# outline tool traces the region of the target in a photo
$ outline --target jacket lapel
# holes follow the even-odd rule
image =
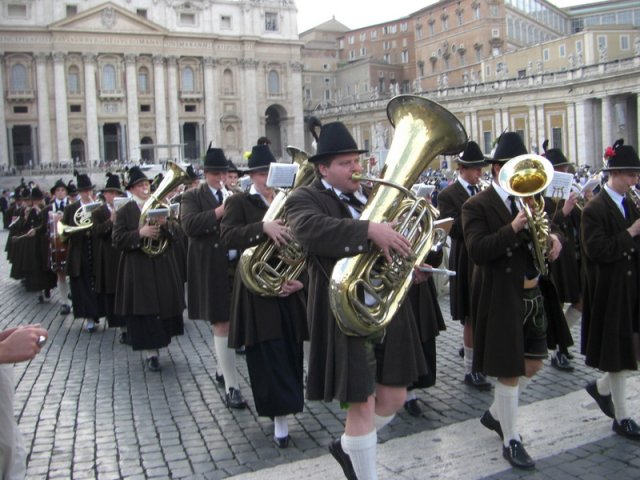
[[[201,196],[203,200],[204,204],[205,210],[214,209],[219,206],[217,199],[216,199],[211,190],[206,182],[201,185]]]
[[[603,195],[603,199],[609,214],[614,219],[620,230],[625,230],[629,225],[626,219],[620,210],[617,205],[606,191],[607,190],[602,189],[601,195]],[[628,211],[632,212],[632,207],[630,207]]]
[[[490,207],[494,210],[503,223],[510,223],[512,219],[511,213],[502,200],[500,196],[492,185],[491,187],[486,190],[486,194],[490,198],[489,203]]]

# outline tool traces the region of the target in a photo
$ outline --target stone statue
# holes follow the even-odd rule
[[[442,76],[442,84],[443,88],[448,88],[448,75],[447,73],[443,73]]]
[[[606,63],[607,59],[607,47],[605,46],[601,46],[599,50],[599,62],[602,63]]]
[[[469,76],[467,71],[463,72],[463,82],[464,86],[468,86],[469,82]]]
[[[636,36],[634,40],[635,54],[636,56],[640,56],[640,36]]]
[[[543,72],[543,64],[541,60],[538,60],[537,63],[537,72],[538,74],[542,74]]]
[[[476,85],[478,82],[477,78],[476,73],[473,69],[470,74],[470,79],[472,84]]]
[[[530,59],[527,63],[526,72],[526,74],[528,77],[532,76],[533,72],[533,63]]]
[[[570,69],[574,69],[575,67],[575,57],[573,53],[570,53],[568,56],[569,67]]]

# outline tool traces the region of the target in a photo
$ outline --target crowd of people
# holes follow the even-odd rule
[[[430,268],[444,261],[440,244],[413,267],[411,288],[385,329],[361,336],[345,330],[330,297],[332,270],[343,259],[380,250],[388,263],[412,256],[412,244],[396,227],[397,220],[381,222],[360,218],[372,189],[352,175],[362,173],[361,150],[343,123],[314,124],[316,151],[306,159],[316,178],[292,190],[276,216],[270,210],[279,192],[267,184],[268,172],[275,159],[264,136],[252,147],[247,169],[239,171],[220,148],[209,146],[200,176],[190,167],[152,180],[136,165],[123,176],[108,173],[97,196],[93,179],[77,171],[74,182],[59,180],[49,189],[22,183],[3,207],[11,278],[21,281],[37,302],[50,302],[57,287],[61,316],[72,315],[89,334],[104,328],[117,328],[122,346],[141,352],[145,368],[154,373],[162,370],[161,350],[184,331],[185,318],[211,324],[216,361],[216,380],[224,389],[224,404],[231,409],[247,408],[237,374],[236,353],[245,352],[252,396],[259,415],[273,419],[275,448],[289,447],[288,417],[302,411],[305,398],[310,401],[339,401],[346,409],[345,433],[327,446],[348,479],[376,479],[377,434],[403,407],[412,416],[422,415],[415,391],[436,383],[436,338],[445,326]],[[427,200],[438,205],[441,218],[449,218],[449,269],[456,272],[450,282],[451,317],[464,325],[460,351],[465,373],[461,380],[471,388],[493,392],[493,403],[479,421],[501,438],[503,457],[515,468],[533,469],[535,463],[527,453],[517,426],[519,399],[551,352],[551,365],[566,372],[573,371],[571,327],[582,320],[580,345],[586,364],[604,373],[585,387],[605,415],[613,418],[613,431],[629,439],[640,440],[640,429],[625,404],[625,375],[637,369],[639,337],[640,211],[630,195],[640,176],[640,160],[635,150],[620,140],[606,150],[603,171],[607,178],[586,198],[574,191],[567,199],[545,198],[543,220],[548,228],[542,256],[536,251],[535,228],[527,211],[535,206],[531,196],[514,197],[500,172],[510,159],[529,153],[518,134],[505,131],[489,157],[471,140],[456,158],[457,173],[449,178],[437,171],[426,172],[423,180],[437,187]],[[305,268],[297,276],[282,278],[269,296],[258,292],[242,276],[238,263],[258,260],[246,255],[267,242],[278,252],[295,243],[304,253]],[[9,376],[0,378],[0,473],[24,471],[25,456],[11,411],[13,384]],[[47,332],[37,325],[0,332],[0,364],[26,360],[38,353]],[[566,171],[573,166],[561,151],[544,144],[544,156],[556,171]],[[303,370],[305,341],[309,342],[306,383]],[[276,254],[267,260],[274,270],[282,258]],[[374,293],[365,290],[360,300],[365,305]],[[251,179],[247,188],[239,187],[239,176]]]

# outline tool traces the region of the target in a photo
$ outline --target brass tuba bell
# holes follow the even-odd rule
[[[409,259],[393,253],[391,265],[380,250],[341,259],[335,265],[330,279],[329,294],[331,308],[341,330],[347,335],[367,336],[381,332],[392,319],[405,298],[411,285],[413,268],[424,260],[434,241],[434,219],[437,215],[437,210],[427,203],[424,198],[418,198],[409,190],[421,174],[439,154],[456,154],[463,150],[467,141],[467,135],[463,126],[453,114],[438,104],[419,96],[403,95],[392,98],[387,106],[387,115],[395,130],[393,140],[380,179],[357,176],[360,180],[373,182],[375,186],[359,219],[377,222],[397,222],[396,230],[403,234],[412,245],[413,255]]]

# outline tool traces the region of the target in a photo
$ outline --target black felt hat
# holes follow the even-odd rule
[[[105,186],[101,191],[109,191],[118,193],[122,194],[124,193],[121,187],[121,184],[119,176],[108,171]]]
[[[21,199],[26,200],[30,199],[31,197],[31,193],[29,188],[26,185],[22,185],[24,186],[19,187],[19,195]]]
[[[73,180],[70,180],[68,184],[67,185],[67,189],[68,195],[73,196],[77,195],[78,190]]]
[[[210,143],[209,147],[207,151],[204,163],[204,172],[226,172],[228,169],[228,162],[223,150],[219,148],[213,148]]]
[[[460,153],[456,159],[457,163],[462,166],[469,167],[483,167],[488,165],[487,161],[487,157],[483,154],[478,144],[474,141],[469,141],[466,146],[464,151]]]
[[[199,179],[199,177],[197,173],[195,171],[192,165],[188,165],[186,168],[186,172],[191,181],[195,181]]]
[[[77,181],[77,191],[87,191],[92,190],[96,187],[92,183],[90,177],[86,174],[82,174],[75,170],[73,171],[74,175]]]
[[[66,185],[62,179],[61,177],[60,179],[58,179],[54,185],[50,190],[51,195],[54,195],[56,189],[59,188],[63,188],[68,191],[67,183]]]
[[[244,173],[244,171],[237,168],[237,166],[231,161],[233,160],[228,160],[228,171],[237,173],[240,178]]]
[[[602,171],[640,170],[640,160],[637,153],[633,147],[628,145],[624,145],[623,139],[619,139],[614,143],[612,147],[607,147],[604,156],[605,162],[605,166]]]
[[[248,168],[245,172],[252,172],[268,170],[270,163],[275,162],[276,160],[268,145],[266,144],[260,144],[253,147],[250,155],[248,161]]]
[[[360,154],[365,153],[369,150],[359,149],[354,139],[346,127],[342,122],[330,122],[321,127],[317,142],[316,154],[309,158],[309,161],[314,162],[323,160],[336,155],[351,153],[356,153]]]
[[[542,154],[553,164],[554,168],[563,166],[572,165],[565,156],[561,150],[556,148],[548,149],[549,140],[544,140],[542,145],[544,153]]]
[[[33,187],[30,192],[30,196],[31,200],[42,200],[44,199],[44,195],[42,191],[37,187]]]
[[[491,159],[490,157],[487,161],[491,163],[504,163],[514,157],[528,153],[523,141],[519,134],[515,132],[504,132],[498,139],[496,148]]]
[[[127,173],[128,177],[127,186],[126,185],[127,190],[131,189],[135,185],[143,181],[150,181],[138,166],[134,166],[129,169]]]

